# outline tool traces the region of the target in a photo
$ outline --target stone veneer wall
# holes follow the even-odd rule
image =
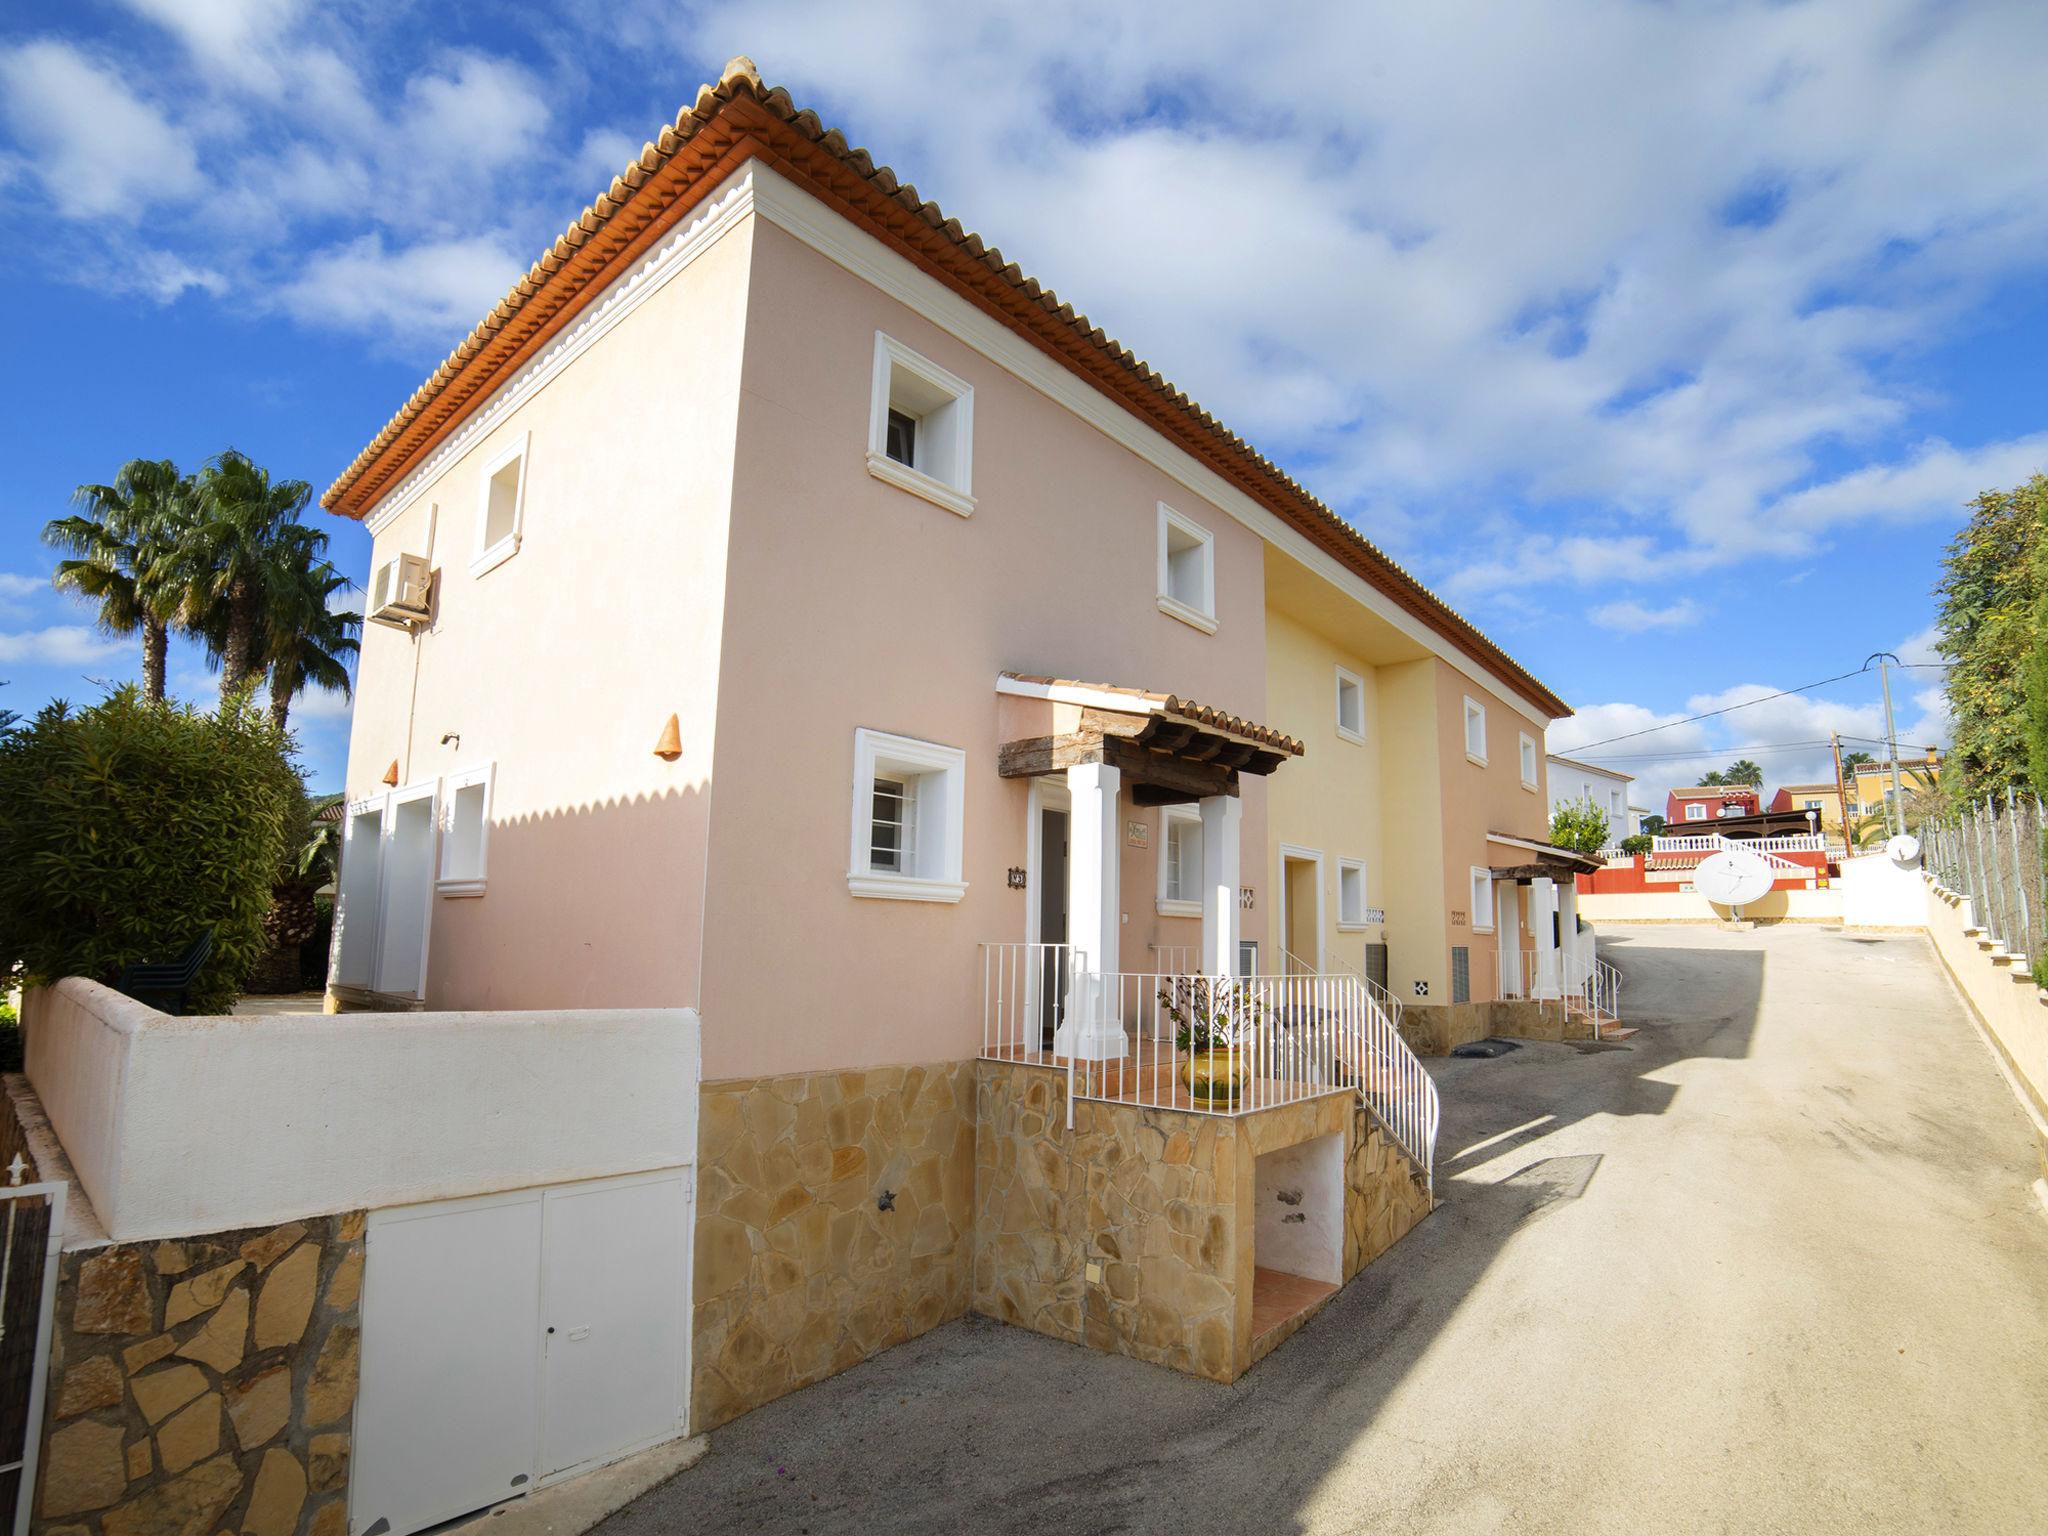
[[[1419,1056],[1444,1056],[1460,1044],[1493,1036],[1550,1041],[1593,1038],[1589,1020],[1570,1017],[1564,1003],[1558,1000],[1512,999],[1453,1004],[1404,1004],[1398,1027],[1403,1038]]]
[[[966,1312],[969,1299],[974,1187],[974,1062],[708,1083],[702,1087],[694,1273],[692,1433],[701,1433]],[[887,1191],[892,1208],[877,1205]]]
[[[1251,1329],[1255,1165],[1258,1155],[1330,1134],[1346,1135],[1345,1280],[1389,1248],[1431,1209],[1426,1180],[1358,1100],[1338,1093],[1242,1116],[1229,1117],[1082,1100],[1074,1105],[1074,1130],[1066,1131],[1066,1074],[1021,1064],[979,1062],[979,1132],[976,1148],[975,1311],[1057,1337],[1223,1381],[1235,1380],[1253,1361]],[[1101,1265],[1099,1284],[1088,1281],[1088,1265]]]
[[[1066,1073],[1030,1065],[981,1061],[979,1071],[974,1288],[974,1310],[1039,1332],[1227,1382],[1238,1374],[1237,1337],[1250,1327],[1250,1244],[1240,1244],[1241,1182],[1251,1179],[1251,1160],[1239,1156],[1236,1123],[1230,1118],[1081,1100],[1074,1105],[1074,1130],[1066,1131]],[[1100,1284],[1086,1281],[1089,1263],[1102,1265]]]
[[[250,1536],[347,1536],[346,1492],[358,1364],[364,1213],[354,1212],[259,1229],[62,1254],[34,1536],[204,1536],[236,1530]]]

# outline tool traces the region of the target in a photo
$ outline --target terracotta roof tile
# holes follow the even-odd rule
[[[782,88],[766,88],[751,60],[737,56],[612,184],[453,351],[322,496],[324,508],[359,517],[526,357],[611,279],[613,264],[636,253],[730,169],[720,157],[758,153],[785,174],[826,193],[827,203],[871,224],[892,244],[1200,459],[1430,627],[1500,671],[1554,716],[1568,715],[1569,706],[1320,500],[1064,301],[962,227],[808,110],[798,110]],[[924,229],[889,228],[883,199],[892,199]],[[1029,320],[1020,306],[1029,304],[1051,319]]]
[[[1262,744],[1288,755],[1303,756],[1306,749],[1301,742],[1275,729],[1258,724],[1225,711],[1171,694],[1109,684],[1006,672],[1005,676],[1021,682],[1127,696],[1158,705],[1161,712]]]

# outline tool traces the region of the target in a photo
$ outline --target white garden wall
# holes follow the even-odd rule
[[[695,1163],[700,1062],[699,1016],[689,1009],[168,1017],[94,982],[73,978],[25,996],[26,1073],[106,1231],[116,1242],[232,1230],[314,1215],[538,1186]]]

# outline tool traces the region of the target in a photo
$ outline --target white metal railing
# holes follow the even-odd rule
[[[1064,1019],[1075,965],[1085,963],[1085,955],[1063,944],[988,943],[982,945],[984,1012],[983,1057],[1017,1059],[1051,1050],[1055,1033]]]
[[[1790,834],[1751,839],[1732,839],[1718,833],[1693,835],[1659,835],[1653,838],[1652,853],[1718,852],[1730,847],[1742,848],[1761,853],[1826,852],[1826,839],[1817,834]]]
[[[1603,1025],[1617,1021],[1620,971],[1605,961],[1582,957],[1562,949],[1553,951],[1497,950],[1496,965],[1500,997],[1505,1000],[1562,1001],[1568,1013],[1586,1017],[1592,1022],[1595,1039],[1600,1039]]]
[[[1027,1059],[1067,1071],[1069,1115],[1076,1097],[1232,1117],[1307,1098],[1321,1090],[1354,1088],[1404,1151],[1430,1174],[1440,1112],[1435,1083],[1359,976],[1293,975],[1217,978],[1182,972],[1100,973],[1085,969],[1085,957],[1065,945],[984,944],[984,1057]],[[1198,1048],[1206,1038],[1223,1058],[1209,1065],[1226,1085],[1213,1096],[1197,1097],[1184,1038]],[[1096,1037],[1122,1035],[1122,1048],[1097,1061],[1064,1053],[1092,1028]]]
[[[1366,990],[1370,998],[1387,1016],[1388,1022],[1398,1029],[1402,1011],[1401,1001],[1387,988],[1342,960],[1326,958],[1325,965],[1334,968],[1325,974],[1354,980]],[[1278,953],[1289,975],[1316,975],[1314,968],[1283,947]]]

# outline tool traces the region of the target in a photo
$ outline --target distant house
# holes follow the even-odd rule
[[[1768,810],[1774,812],[1818,812],[1818,826],[1823,835],[1839,838],[1842,833],[1842,799],[1839,787],[1833,780],[1818,783],[1785,785],[1778,790],[1769,803]]]
[[[1610,847],[1638,830],[1639,824],[1631,815],[1628,797],[1633,776],[1552,754],[1547,757],[1548,810],[1553,817],[1562,806],[1590,801],[1608,817]]]
[[[1889,762],[1866,762],[1855,766],[1848,788],[1852,816],[1874,816],[1882,814],[1892,795],[1891,768]],[[1914,795],[1933,791],[1939,786],[1940,756],[1938,747],[1929,747],[1922,758],[1901,757],[1898,766],[1898,782],[1910,802]]]
[[[1743,784],[1673,789],[1667,797],[1666,819],[1675,834],[1679,823],[1715,820],[1723,817],[1757,815],[1762,809],[1760,790]]]

